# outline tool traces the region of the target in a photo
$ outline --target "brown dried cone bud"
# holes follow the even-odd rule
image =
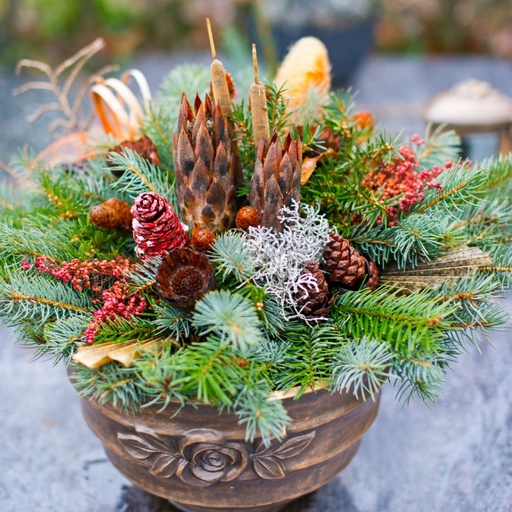
[[[136,141],[127,140],[122,142],[111,150],[110,153],[122,153],[124,148],[130,149],[137,153],[143,158],[147,160],[153,164],[158,166],[160,163],[156,146],[150,138],[146,135],[145,135]],[[111,172],[117,176],[121,176],[124,171],[114,170]],[[109,161],[107,158],[107,166],[113,166]]]
[[[332,284],[342,288],[353,289],[357,289],[367,274],[367,260],[356,250],[350,245],[349,241],[345,239],[337,233],[331,233],[330,238],[324,250],[323,258],[324,260],[323,268],[327,274],[327,280]]]
[[[367,260],[367,270],[368,278],[365,284],[371,291],[374,291],[377,287],[380,281],[378,268],[376,264],[373,260]]]
[[[297,303],[301,313],[306,316],[310,320],[319,320],[327,317],[331,309],[334,297],[329,297],[328,288],[328,284],[322,271],[315,261],[309,261],[302,272],[308,274],[315,280],[315,284],[309,285],[300,298]]]
[[[155,193],[150,192],[141,194],[136,198],[131,210],[133,217],[133,236],[137,245],[136,252],[141,259],[165,254],[172,249],[184,247],[190,245],[190,238],[186,230],[169,202]]]
[[[110,198],[110,199],[99,205],[92,207],[89,213],[90,221],[99,228],[107,230],[120,228],[131,232],[132,217],[130,210],[130,206],[125,202],[116,198]]]
[[[185,95],[183,95],[178,122],[178,132],[174,136],[174,161],[178,202],[182,218],[190,227],[207,229],[215,233],[224,232],[233,226],[236,208],[235,167],[235,158],[232,151],[232,144],[227,121],[218,104],[212,105],[210,98],[206,96],[203,102],[196,96],[195,105],[196,114],[194,115]]]
[[[256,156],[254,173],[251,181],[250,196],[250,205],[260,214],[260,225],[282,231],[282,226],[278,217],[284,205],[290,207],[293,201],[300,202],[300,187],[302,156],[301,140],[293,141],[289,134],[282,148],[278,137],[274,135],[266,152],[264,142],[260,142]]]
[[[173,306],[183,309],[189,309],[193,307],[197,300],[201,299],[203,295],[214,288],[216,283],[214,268],[206,255],[187,248],[179,248],[171,251],[165,256],[158,270],[156,280],[158,294]]]
[[[246,231],[251,227],[257,227],[260,222],[260,216],[257,210],[250,206],[244,206],[237,212],[236,219],[236,226],[240,229]]]
[[[197,251],[204,252],[208,251],[214,242],[216,238],[214,233],[208,230],[199,228],[195,228],[192,233],[192,245]]]

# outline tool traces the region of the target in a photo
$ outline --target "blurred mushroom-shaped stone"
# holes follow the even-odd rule
[[[499,153],[505,154],[512,150],[512,99],[492,88],[491,83],[472,79],[458,83],[448,90],[441,93],[434,97],[427,107],[425,114],[425,120],[435,125],[445,124],[448,129],[453,129],[463,138],[469,135],[483,133],[495,133],[499,138]]]

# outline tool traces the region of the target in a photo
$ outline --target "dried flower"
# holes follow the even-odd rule
[[[178,248],[171,251],[164,257],[158,270],[156,279],[158,294],[173,306],[183,309],[188,309],[193,307],[196,302],[207,292],[213,289],[216,285],[214,268],[206,255],[196,252],[186,248]]]

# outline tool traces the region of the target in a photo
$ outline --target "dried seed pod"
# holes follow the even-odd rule
[[[236,226],[240,229],[246,231],[251,227],[257,227],[260,222],[260,216],[257,210],[250,206],[244,206],[237,212],[236,219]]]
[[[158,294],[173,306],[183,309],[190,309],[206,293],[214,288],[216,283],[214,268],[206,255],[187,248],[178,248],[170,251],[164,258],[158,270],[156,280]]]
[[[197,251],[204,252],[208,251],[214,242],[216,237],[214,233],[210,231],[205,229],[195,228],[192,233],[192,245]]]
[[[280,212],[284,206],[290,206],[295,201],[300,202],[300,188],[302,157],[301,139],[294,141],[288,134],[283,149],[278,138],[274,135],[266,152],[263,138],[260,143],[256,157],[254,173],[251,181],[250,196],[250,205],[259,213],[261,225],[281,231],[282,227],[279,217]]]

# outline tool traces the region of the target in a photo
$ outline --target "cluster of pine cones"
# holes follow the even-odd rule
[[[91,222],[103,229],[124,229],[132,232],[136,245],[136,254],[142,260],[163,256],[157,275],[157,289],[162,298],[178,308],[190,309],[200,297],[215,287],[215,273],[207,253],[216,236],[235,226],[243,230],[261,225],[279,231],[283,228],[278,215],[282,208],[300,200],[300,178],[302,158],[301,143],[288,137],[282,146],[275,135],[266,148],[263,143],[259,145],[249,195],[250,204],[238,209],[237,198],[237,156],[228,123],[219,106],[206,95],[204,101],[196,97],[193,110],[184,94],[179,114],[178,131],[174,137],[174,161],[178,205],[183,223],[167,200],[153,192],[144,193],[138,196],[132,206],[113,198],[90,209]],[[348,240],[333,232],[326,246],[320,264],[314,261],[306,262],[303,272],[308,275],[306,280],[309,284],[301,293],[296,304],[303,318],[314,322],[328,317],[334,298],[333,290],[356,290],[364,286],[374,290],[378,284],[378,270],[375,264],[351,246]],[[118,153],[129,148],[156,166],[159,162],[156,146],[145,136],[137,141],[125,141],[111,151]]]

